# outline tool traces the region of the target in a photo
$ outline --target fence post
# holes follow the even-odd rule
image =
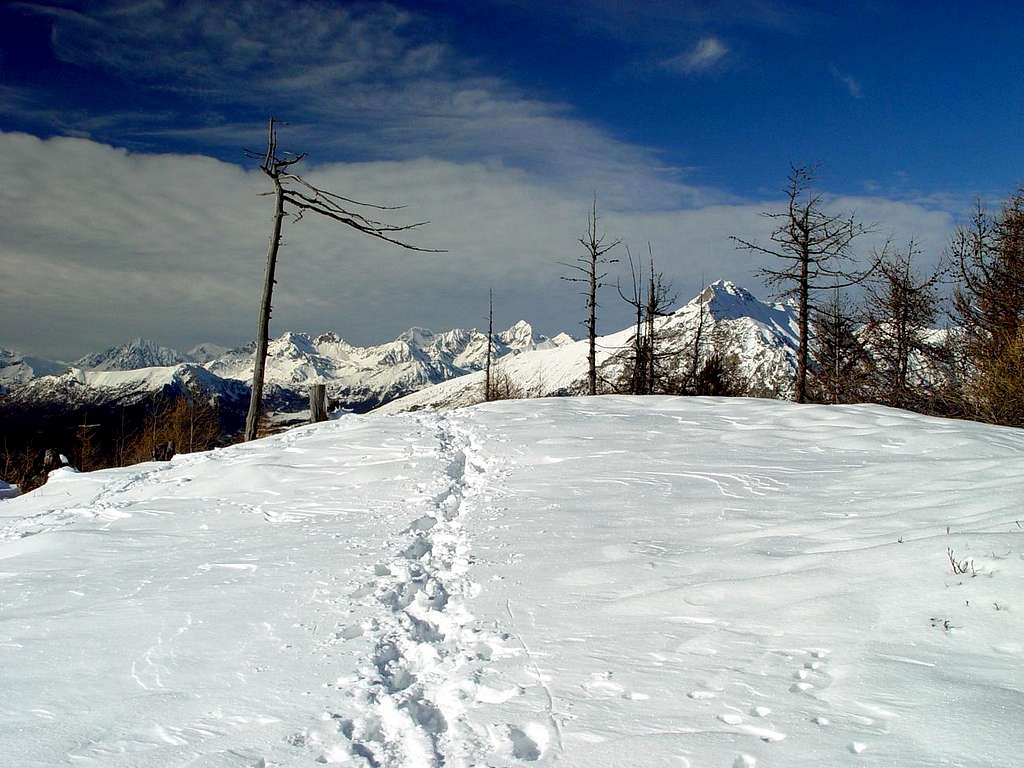
[[[326,385],[322,383],[316,383],[311,385],[310,390],[310,419],[311,423],[326,421],[328,417],[327,413],[326,392]]]

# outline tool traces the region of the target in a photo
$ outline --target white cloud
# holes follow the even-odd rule
[[[863,98],[863,90],[861,82],[851,75],[842,72],[832,64],[830,70],[834,78],[845,87],[851,97],[855,99],[859,99]]]
[[[729,53],[729,48],[723,41],[714,36],[706,36],[697,41],[693,48],[661,62],[661,68],[683,75],[691,75],[706,72],[718,67]]]
[[[44,141],[27,134],[0,134],[0,206],[6,213],[0,236],[0,345],[69,358],[140,334],[182,348],[204,340],[238,344],[253,336],[270,213],[260,174],[198,155],[136,154],[83,139],[57,138]],[[407,216],[432,220],[415,238],[423,245],[448,248],[448,254],[409,253],[373,242],[351,231],[310,217],[286,226],[272,329],[333,329],[355,342],[386,340],[412,324],[438,328],[481,323],[488,286],[495,287],[497,318],[505,324],[524,317],[550,333],[562,329],[578,333],[582,312],[557,263],[576,254],[591,190],[575,192],[498,163],[456,162],[422,158],[399,161],[317,166],[306,173],[324,186],[362,199],[408,204]],[[631,243],[637,252],[650,240],[660,264],[684,298],[696,293],[700,279],[732,278],[762,294],[753,274],[759,264],[734,248],[727,236],[766,237],[767,221],[758,215],[771,201],[652,210],[622,207],[600,198],[608,233]],[[836,200],[836,206],[857,208],[863,219],[882,222],[881,234],[916,235],[927,249],[940,247],[953,222],[947,213],[917,204],[867,197]],[[628,315],[608,291],[601,321],[606,330],[627,325]]]

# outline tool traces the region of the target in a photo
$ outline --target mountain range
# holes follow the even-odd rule
[[[736,359],[738,372],[752,393],[759,396],[789,398],[795,378],[798,335],[796,308],[789,303],[766,303],[732,281],[720,280],[709,285],[690,301],[659,321],[659,334],[674,337],[682,349],[691,344],[703,317],[702,337],[708,341],[700,345],[700,359],[705,360],[714,352]],[[512,388],[528,396],[578,395],[586,391],[588,342],[584,340],[547,349],[536,349],[500,361],[495,371],[510,382]],[[422,389],[386,404],[383,412],[398,412],[428,408],[456,407],[480,402],[483,391],[483,373],[475,373]],[[634,331],[630,328],[597,338],[597,363],[605,380],[614,380],[621,371],[623,356],[633,339]]]
[[[484,368],[487,354],[486,334],[474,329],[455,329],[438,333],[414,327],[386,344],[362,347],[348,343],[335,333],[311,334],[287,332],[270,342],[266,372],[266,392],[273,406],[286,411],[301,408],[311,382],[324,382],[332,399],[361,412],[429,385]],[[198,389],[214,397],[237,401],[245,399],[252,375],[253,344],[231,350],[212,344],[201,344],[185,354],[145,339],[138,339],[80,359],[70,365],[25,356],[6,350],[0,352],[0,387],[6,388],[8,402],[16,405],[59,404],[63,407],[136,403],[154,393],[173,394]],[[494,337],[493,352],[495,358],[574,343],[566,333],[551,338],[535,333],[529,323],[522,320]]]

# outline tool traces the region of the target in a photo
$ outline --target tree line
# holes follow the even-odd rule
[[[788,179],[784,207],[762,214],[776,224],[765,243],[733,236],[737,248],[768,259],[760,274],[779,299],[790,299],[796,308],[796,365],[792,397],[797,403],[877,403],[933,415],[971,419],[1012,426],[1024,426],[1024,189],[1011,195],[993,212],[979,203],[968,223],[957,228],[943,253],[927,261],[913,237],[902,245],[890,240],[871,250],[867,259],[856,259],[853,243],[876,228],[828,208],[824,194],[815,190],[813,168],[794,167]],[[738,360],[727,352],[721,326],[710,323],[704,295],[699,296],[696,321],[686,328],[664,324],[677,298],[657,266],[649,243],[647,259],[636,259],[628,247],[600,231],[596,196],[579,243],[584,252],[574,261],[562,264],[570,270],[562,279],[582,285],[588,346],[586,393],[773,396],[779,393],[755,390],[738,372]],[[616,281],[619,297],[631,308],[632,332],[628,345],[597,363],[599,294],[621,249],[629,268],[626,286]],[[529,396],[505,380],[496,388],[489,350],[484,400]],[[489,319],[494,315],[491,293]]]

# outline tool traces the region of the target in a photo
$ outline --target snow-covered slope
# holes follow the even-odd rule
[[[758,394],[789,396],[796,369],[797,330],[795,309],[787,304],[766,303],[730,281],[720,280],[709,285],[699,294],[660,323],[661,332],[676,335],[682,348],[694,336],[704,314],[703,338],[709,342],[702,345],[702,358],[715,350],[736,358],[740,374]],[[588,342],[584,340],[547,349],[540,349],[501,361],[498,370],[526,395],[534,397],[581,393],[586,390]],[[483,374],[475,374],[429,387],[384,405],[384,412],[394,413],[425,408],[459,407],[482,401]],[[616,359],[627,348],[634,336],[631,328],[598,338],[597,356],[604,378],[614,379],[617,373]]]
[[[420,328],[411,328],[389,343],[366,347],[353,346],[332,332],[315,336],[291,331],[270,342],[266,375],[268,383],[292,390],[305,391],[312,382],[326,382],[330,396],[345,403],[374,405],[439,382],[482,369],[486,358],[486,335],[474,329],[456,329],[439,333]],[[536,349],[552,348],[572,340],[563,334],[551,339],[535,333],[528,323],[520,321],[502,333],[496,334],[494,354],[501,357]],[[221,377],[251,382],[253,362],[252,346],[235,350],[207,363],[208,368]]]
[[[604,397],[502,402],[454,412],[352,417],[172,462],[77,475],[61,470],[41,490],[0,504],[0,754],[10,766],[280,766],[328,764],[390,768],[468,766],[910,767],[1017,768],[1024,753],[1024,542],[1019,499],[1024,498],[1024,432],[873,407],[827,407],[738,399]],[[954,574],[948,552],[968,570]]]
[[[0,349],[0,395],[7,390],[23,384],[37,377],[57,374],[68,368],[65,364],[55,361],[27,355],[9,349]]]
[[[102,352],[84,356],[74,363],[74,367],[84,370],[105,371],[124,371],[148,368],[173,366],[186,361],[186,356],[171,348],[159,345],[152,341],[141,338],[137,338],[124,344],[110,348]]]

